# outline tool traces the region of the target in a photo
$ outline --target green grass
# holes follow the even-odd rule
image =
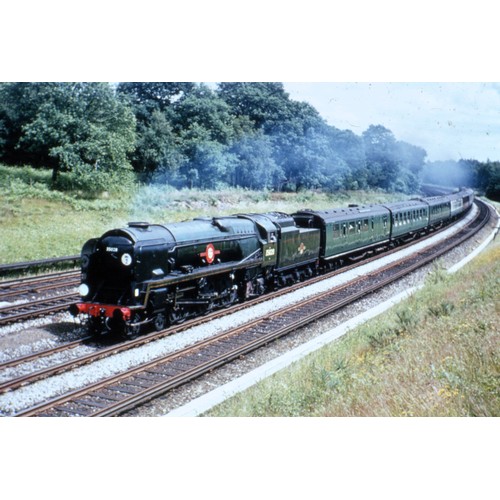
[[[34,169],[29,167],[15,168],[0,165],[0,263],[7,263],[77,254],[87,239],[101,235],[106,230],[124,225],[130,220],[144,220],[154,223],[176,222],[202,216],[226,215],[235,213],[277,211],[292,212],[301,208],[322,208],[345,206],[349,203],[375,203],[403,198],[381,192],[341,192],[333,194],[309,191],[298,193],[274,193],[267,191],[258,192],[239,189],[228,189],[221,191],[177,190],[169,186],[138,186],[126,194],[104,193],[98,198],[90,198],[81,192],[63,192],[51,189],[51,174],[49,170]]]
[[[233,398],[209,412],[208,416],[409,416],[500,416],[500,303],[500,246],[498,243],[452,277],[438,270],[430,275],[425,288],[387,314],[360,327],[339,340]]]
[[[65,193],[50,189],[50,172],[37,169],[0,167],[0,263],[6,263],[62,256],[79,253],[85,240],[100,233],[105,229],[124,222],[126,211],[126,205],[123,200],[106,198],[89,200],[82,198],[81,193]]]

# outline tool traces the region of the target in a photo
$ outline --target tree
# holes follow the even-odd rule
[[[3,104],[1,111],[8,123],[9,134],[7,138],[6,159],[16,163],[29,162],[36,166],[50,167],[53,171],[53,182],[57,183],[60,170],[70,171],[76,174],[73,178],[76,184],[96,189],[113,187],[109,183],[123,184],[131,173],[131,166],[127,155],[133,150],[135,139],[135,119],[129,108],[117,100],[112,88],[107,83],[39,83],[35,84],[13,83],[3,85],[0,90]]]
[[[368,178],[367,177],[368,184],[372,187],[379,187],[383,189],[394,190],[396,185],[396,181],[399,177],[400,173],[400,161],[397,154],[397,145],[394,136],[390,130],[380,125],[370,125],[368,129],[362,134],[365,150],[367,170]]]
[[[490,164],[489,177],[489,181],[486,187],[485,193],[488,198],[495,201],[500,202],[500,162],[487,162]]]
[[[233,117],[229,105],[215,94],[205,85],[200,85],[193,93],[175,105],[174,113],[172,115],[172,125],[180,136],[196,126],[204,131],[203,135],[206,139],[228,145],[234,136]]]
[[[46,114],[52,104],[60,107],[63,90],[62,85],[58,83],[4,83],[0,84],[0,119],[3,123],[2,138],[3,146],[2,159],[8,163],[20,164],[29,163],[35,166],[50,166],[47,148],[37,151],[35,147],[21,148],[19,143],[25,134],[25,127],[35,120],[40,108],[44,106]]]
[[[149,175],[154,174],[157,170],[166,171],[173,171],[179,168],[179,156],[174,153],[177,151],[177,138],[175,134],[171,123],[165,114],[158,110],[154,110],[151,114],[148,121],[138,121],[136,131],[136,141],[134,151],[132,155],[132,163],[136,172]]]
[[[191,154],[188,161],[181,168],[179,173],[186,186],[189,182],[193,188],[196,182],[200,182],[198,186],[204,189],[216,189],[229,183],[235,168],[236,160],[235,156],[229,153],[226,146],[213,141],[198,141],[192,144]]]
[[[226,83],[220,83],[218,87],[218,95],[230,106],[232,113],[236,116],[245,116],[249,118],[257,130],[262,128],[267,132],[273,125],[290,117],[288,110],[289,96],[285,91],[282,83],[272,82],[228,82]]]
[[[333,150],[338,158],[337,163],[343,165],[342,172],[343,177],[337,177],[337,182],[338,188],[355,189],[366,189],[368,186],[368,174],[366,164],[365,151],[362,138],[348,130],[340,130],[330,126],[328,129],[328,136]]]
[[[400,180],[402,184],[402,191],[409,193],[416,193],[420,188],[420,180],[427,154],[424,149],[399,140],[396,145],[397,147],[397,154],[400,161],[401,172],[400,173]]]
[[[272,144],[268,136],[261,133],[257,133],[252,136],[249,135],[236,142],[230,147],[230,151],[235,157],[237,161],[235,167],[231,184],[235,186],[245,187],[251,189],[268,189],[279,188],[284,179],[284,174],[282,170],[276,163],[272,155],[273,153]]]
[[[118,84],[117,89],[117,94],[127,97],[139,120],[144,118],[147,120],[154,110],[158,110],[163,111],[182,97],[190,94],[196,86],[194,83],[186,82],[123,82]],[[143,110],[144,116],[140,116],[139,110]]]

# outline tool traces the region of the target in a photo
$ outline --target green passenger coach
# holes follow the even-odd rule
[[[378,206],[351,206],[346,209],[322,210],[323,211],[305,210],[293,214],[296,224],[301,227],[318,228],[321,232],[321,249],[320,258],[327,260],[336,258],[355,250],[363,252],[384,242],[389,241],[390,235],[390,211],[384,207]]]
[[[392,226],[391,238],[398,238],[405,235],[411,237],[426,228],[429,223],[429,205],[421,200],[412,200],[408,201],[391,203],[384,205],[391,213],[391,228]]]

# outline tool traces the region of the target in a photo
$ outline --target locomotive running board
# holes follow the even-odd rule
[[[255,262],[246,260],[237,262],[239,263],[222,264],[200,268],[188,274],[180,274],[177,278],[171,275],[167,275],[166,278],[160,281],[151,282],[147,283],[147,289],[145,298],[143,304],[143,308],[147,305],[151,291],[167,286],[170,287],[170,286],[188,282],[200,278],[216,276],[216,275],[228,272],[233,272],[242,269],[247,269],[261,265],[263,261],[255,259]]]

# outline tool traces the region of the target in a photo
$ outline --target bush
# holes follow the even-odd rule
[[[108,172],[95,170],[85,166],[80,166],[73,171],[59,175],[54,187],[59,190],[64,191],[75,191],[81,194],[86,193],[82,196],[93,198],[98,196],[105,192],[122,193],[131,192],[135,185],[135,174],[130,170],[124,169]]]

